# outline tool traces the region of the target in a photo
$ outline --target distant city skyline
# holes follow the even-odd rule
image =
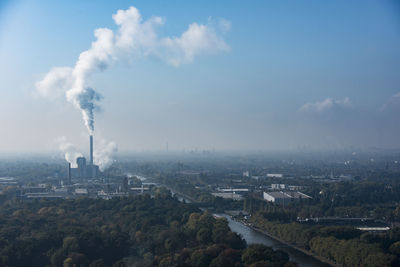
[[[395,1],[340,1],[330,2],[312,1],[302,4],[297,1],[255,1],[250,4],[239,1],[220,2],[208,1],[181,2],[177,1],[49,1],[17,0],[1,2],[0,7],[0,123],[0,153],[41,153],[58,152],[61,141],[72,146],[80,153],[87,154],[88,133],[78,109],[64,97],[42,97],[36,85],[55,67],[74,68],[80,54],[90,49],[95,40],[94,31],[99,28],[106,28],[118,34],[119,29],[114,16],[118,10],[127,11],[133,5],[140,13],[143,21],[158,19],[153,31],[144,31],[139,49],[114,43],[115,47],[133,49],[125,60],[113,60],[121,54],[113,48],[106,70],[102,64],[86,80],[101,96],[101,111],[95,112],[95,148],[103,146],[106,151],[144,151],[220,150],[296,150],[300,148],[319,150],[378,147],[385,148],[400,148],[400,4]],[[156,41],[150,38],[153,33],[157,35]],[[185,32],[195,34],[186,37]]]

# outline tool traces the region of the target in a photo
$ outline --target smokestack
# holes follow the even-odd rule
[[[93,137],[94,136],[90,135],[90,165],[93,165]]]
[[[68,183],[70,186],[71,182],[71,163],[68,163]]]

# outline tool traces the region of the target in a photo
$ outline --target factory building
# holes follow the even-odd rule
[[[99,166],[94,164],[93,161],[93,137],[94,136],[90,135],[90,155],[89,162],[88,164],[85,157],[78,157],[76,160],[77,168],[71,168],[71,164],[69,162],[68,167],[68,184],[71,184],[71,179],[73,178],[77,179],[88,178],[96,178],[98,177],[100,173]]]
[[[237,194],[234,192],[229,193],[225,192],[221,192],[223,193],[211,193],[213,196],[218,197],[224,198],[227,199],[238,200],[242,200],[243,198],[243,196],[239,194]]]
[[[272,192],[263,192],[263,196],[264,200],[278,204],[288,204],[294,201],[298,201],[301,199],[311,199],[311,197],[305,194],[300,192],[288,191],[276,191]]]
[[[266,176],[269,178],[283,178],[283,174],[272,173],[268,173]]]
[[[271,189],[274,190],[282,190],[283,188],[283,191],[286,187],[286,185],[284,184],[271,184]]]

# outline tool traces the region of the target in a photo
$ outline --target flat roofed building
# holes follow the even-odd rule
[[[75,190],[75,194],[81,195],[85,195],[88,194],[88,190],[85,188],[76,188]]]
[[[243,197],[239,194],[233,193],[229,193],[226,192],[222,193],[211,193],[212,195],[216,197],[220,197],[228,199],[239,200],[243,199]]]
[[[272,173],[268,173],[267,176],[268,177],[283,178],[283,174]]]
[[[219,191],[226,192],[248,192],[249,190],[250,189],[244,188],[236,188],[238,189],[232,188],[222,188],[218,190],[221,190]]]
[[[264,200],[278,204],[283,204],[287,203],[287,204],[293,201],[298,201],[301,199],[310,199],[311,197],[305,194],[300,192],[290,191],[277,191],[273,192],[263,192],[263,196]]]
[[[286,185],[284,184],[271,184],[271,189],[275,190],[279,190],[287,188],[286,187]]]

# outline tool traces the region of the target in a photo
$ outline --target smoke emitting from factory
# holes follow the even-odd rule
[[[94,137],[89,135],[89,145],[88,149],[89,153],[89,165],[97,165],[102,172],[109,167],[113,162],[112,155],[117,152],[117,146],[115,142],[109,142],[104,139],[100,137],[97,137],[95,145],[94,141]],[[68,142],[66,137],[64,136],[54,139],[60,150],[64,155],[66,161],[70,163],[73,168],[77,168],[77,158],[83,157],[83,153],[77,150],[77,149],[72,143]]]
[[[82,153],[79,152],[73,144],[68,142],[66,137],[64,136],[58,138],[55,140],[57,144],[58,143],[60,151],[64,154],[65,158],[66,161],[70,163],[73,167],[76,167],[76,160],[78,157],[82,157]]]
[[[187,30],[178,37],[159,37],[156,28],[163,25],[165,20],[156,16],[143,21],[138,9],[132,6],[126,10],[119,10],[111,16],[118,27],[116,31],[106,28],[95,29],[94,34],[96,39],[88,50],[81,53],[74,67],[56,67],[51,69],[42,80],[36,83],[37,92],[45,96],[55,96],[64,94],[68,102],[81,111],[84,122],[91,136],[94,132],[94,113],[100,109],[99,103],[102,98],[101,94],[94,90],[89,83],[89,78],[93,73],[102,71],[108,68],[110,64],[125,60],[131,57],[137,58],[151,56],[160,58],[169,64],[176,67],[182,64],[192,62],[198,54],[225,51],[230,49],[220,35],[228,31],[230,27],[230,22],[222,19],[216,24],[210,18],[207,24],[191,23]],[[107,159],[111,156],[106,153],[115,151],[115,143],[105,145],[106,149],[94,153]]]

